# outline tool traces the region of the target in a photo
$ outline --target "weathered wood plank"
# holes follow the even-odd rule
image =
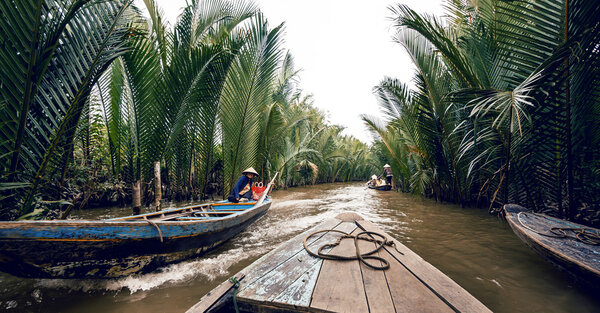
[[[301,250],[291,258],[280,264],[271,271],[259,279],[249,287],[245,289],[238,294],[238,298],[250,298],[259,301],[272,301],[289,287],[315,264],[322,262],[322,259],[310,256],[303,247],[303,240],[310,233],[308,233],[299,240],[292,242],[296,247],[300,247]],[[335,242],[340,233],[335,232],[331,233],[326,233],[308,246],[314,250],[327,243]],[[356,224],[344,222],[336,226],[334,229],[349,233],[357,228]],[[306,299],[300,299],[299,305],[308,306],[310,298]],[[314,281],[307,283],[307,288],[314,286]]]
[[[341,223],[338,219],[330,219],[298,235],[287,241],[270,252],[264,255],[248,267],[244,269],[246,276],[240,288],[240,293],[249,288],[259,279],[274,269],[279,265],[289,259],[294,258],[296,254],[304,250],[304,249],[301,243],[299,247],[296,242],[302,242],[309,233],[323,229],[329,229],[335,227]],[[313,240],[317,240],[320,236],[315,236]]]
[[[301,260],[305,263],[302,267],[297,266],[294,262],[283,264],[280,268],[281,271],[287,273],[287,277],[294,279],[289,286],[279,293],[269,297],[268,300],[274,301],[278,298],[282,299],[281,302],[285,302],[297,306],[302,306],[309,307],[312,293],[313,292],[323,260],[312,256],[304,249],[299,255]],[[315,252],[322,245],[328,243],[333,243],[342,234],[334,232],[335,233],[328,233],[319,239],[308,246]],[[346,222],[339,225],[334,229],[350,233],[357,228],[356,224]],[[330,251],[325,249],[324,252]],[[300,270],[304,270],[302,273]]]
[[[369,310],[364,288],[360,266],[358,261],[348,261],[324,260],[314,289],[310,306],[312,308],[321,309],[338,312],[368,312]],[[345,239],[337,246],[332,249],[330,253],[347,256],[356,254],[355,246],[353,240],[349,239]]]
[[[264,301],[257,301],[250,299],[245,299],[242,301],[238,301],[238,305],[240,312],[249,312],[272,313],[298,313],[302,312],[319,313],[339,313],[337,312],[324,310],[300,306],[295,306],[285,303],[274,302]],[[230,305],[225,312],[234,312],[234,309],[232,305]]]
[[[393,258],[402,264],[412,275],[420,280],[424,286],[435,292],[439,298],[445,302],[458,312],[491,312],[489,309],[454,281],[398,241],[382,231],[374,224],[365,220],[356,222],[363,230],[379,232],[386,235],[389,240],[393,240],[398,248],[403,254],[398,253],[394,248],[387,247],[385,248]],[[387,272],[388,284],[390,287],[396,284],[396,278],[392,281]],[[393,297],[396,308],[399,308],[396,298]],[[386,254],[382,253],[382,256]]]
[[[368,302],[370,313],[376,313],[381,312],[383,313],[394,312],[395,310],[390,291],[386,277],[386,271],[374,269],[360,262],[360,267],[362,272],[363,282]],[[364,253],[371,250],[376,247],[375,243],[362,240],[358,242],[360,251]],[[367,261],[374,265],[379,266],[383,265],[381,261],[367,259]],[[372,255],[375,256],[380,256],[380,251]]]
[[[389,290],[397,313],[398,312],[453,312],[455,311],[441,299],[388,253],[384,251],[379,255],[389,262],[391,266],[385,273],[388,284]]]
[[[226,280],[214,289],[200,299],[201,300],[185,312],[188,313],[200,313],[209,312],[217,307],[219,302],[224,298],[226,294],[233,290],[234,284],[228,280]],[[238,281],[242,281],[245,275],[242,273],[238,273],[235,277]]]
[[[322,265],[322,260],[315,263],[310,269],[305,272],[285,290],[274,299],[273,302],[288,303],[297,306],[301,306],[308,307],[310,303],[312,293]]]

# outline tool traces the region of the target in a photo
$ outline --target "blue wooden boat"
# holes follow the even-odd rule
[[[267,212],[272,200],[267,195],[271,185],[257,202],[237,203],[224,202],[198,205],[99,221],[81,220],[18,221],[0,222],[0,271],[23,277],[40,278],[114,278],[149,272],[166,265],[200,255],[233,237]]]
[[[527,245],[558,268],[571,276],[574,281],[591,289],[596,293],[600,293],[600,243],[599,238],[600,230],[543,214],[533,213],[521,206],[507,203],[504,207],[504,213],[508,223],[516,235]]]

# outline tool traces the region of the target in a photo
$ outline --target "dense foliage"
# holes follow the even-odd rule
[[[405,5],[391,7],[396,34],[394,40],[404,47],[416,66],[413,88],[393,78],[386,78],[374,89],[386,117],[383,121],[367,115],[362,118],[381,140],[376,145],[392,160],[399,186],[403,190],[463,204],[488,204],[491,209],[510,202],[599,225],[600,181],[600,96],[600,8],[595,1],[575,0],[532,1],[528,0],[506,1],[493,0],[473,1],[453,0],[448,2],[445,22],[436,17],[417,13]]]
[[[282,49],[283,25],[272,27],[254,4],[245,1],[191,0],[172,27],[165,22],[154,0],[144,0],[146,17],[128,0],[54,0],[32,1],[9,0],[0,2],[0,29],[2,33],[0,55],[0,200],[0,219],[11,219],[24,216],[37,218],[47,216],[50,208],[69,208],[110,202],[131,203],[132,185],[141,184],[142,201],[149,204],[154,197],[155,162],[160,162],[161,191],[169,199],[199,199],[212,193],[225,194],[245,167],[255,166],[266,180],[281,171],[280,186],[367,178],[379,165],[366,145],[353,138],[341,135],[342,128],[328,124],[323,113],[314,108],[298,86],[292,57]]]

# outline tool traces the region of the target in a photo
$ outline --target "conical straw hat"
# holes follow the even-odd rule
[[[388,164],[385,164],[384,167],[385,168],[389,168],[392,167]]]
[[[251,173],[255,175],[256,176],[260,176],[257,172],[253,167],[251,167],[247,169],[242,172],[242,175],[244,175],[248,173]]]

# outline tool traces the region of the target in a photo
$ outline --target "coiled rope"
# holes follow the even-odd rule
[[[340,230],[328,229],[314,232],[308,235],[303,242],[305,250],[312,256],[328,260],[358,260],[367,266],[376,270],[387,270],[390,266],[388,261],[378,256],[373,255],[385,246],[393,247],[399,253],[403,255],[396,247],[395,242],[387,240],[386,236],[376,232],[368,231],[364,231],[354,235],[345,232]],[[311,237],[324,232],[335,232],[343,234],[337,238],[336,242],[325,244],[318,248],[317,253],[316,253],[309,249],[307,242]],[[354,241],[356,256],[345,256],[322,252],[325,249],[334,248],[340,244],[343,239],[350,238]],[[375,243],[375,248],[362,254],[359,247],[359,240],[362,240]],[[368,259],[375,260],[379,260],[383,265],[375,265],[366,261]],[[366,237],[369,235],[378,237],[382,239],[375,239],[371,237]]]
[[[592,245],[596,245],[600,244],[600,234],[598,230],[589,228],[573,227],[552,227],[549,229],[550,233],[544,233],[536,230],[530,227],[523,222],[522,218],[522,214],[531,214],[540,217],[548,219],[546,216],[540,214],[524,212],[520,212],[517,214],[517,218],[520,224],[525,228],[533,232],[547,237],[558,238],[569,238],[576,239],[584,243]],[[568,232],[572,232],[576,235],[573,236],[569,235]]]

